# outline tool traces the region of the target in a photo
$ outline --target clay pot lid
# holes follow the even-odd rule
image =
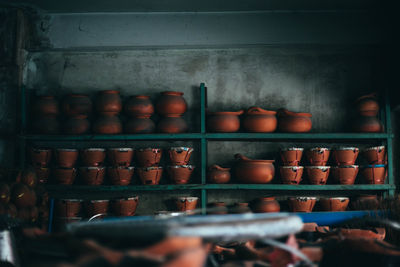
[[[318,169],[325,170],[330,169],[330,166],[305,166],[306,169]]]
[[[197,201],[198,199],[198,197],[179,197],[176,199],[182,202],[186,201],[190,202]]]
[[[211,112],[207,112],[207,115],[221,115],[225,116],[223,115],[239,116],[243,114],[245,112],[242,110],[238,110],[240,111],[225,111]]]
[[[120,94],[120,91],[118,90],[102,90],[98,92],[101,94]]]
[[[155,151],[157,153],[161,152],[162,149],[160,148],[140,148],[136,150],[140,152],[149,151]]]
[[[149,167],[138,167],[138,169],[145,170],[145,171],[154,170],[160,170],[164,168],[161,166],[151,166]]]
[[[78,149],[70,148],[57,148],[56,151],[60,151],[71,152],[78,152]]]
[[[183,92],[175,91],[164,91],[160,93],[163,95],[172,95],[181,96],[185,94]]]
[[[304,167],[302,166],[280,166],[280,168],[285,169],[296,169],[296,170],[300,169],[304,169]]]
[[[83,151],[99,151],[104,152],[105,150],[105,148],[85,148],[87,149],[83,149]]]
[[[288,147],[286,148],[281,148],[281,151],[303,151],[304,149],[305,148],[293,147]]]
[[[123,151],[121,152],[129,151],[133,151],[133,148],[130,148],[127,147],[123,148],[108,148],[108,150],[113,151]]]
[[[105,167],[93,166],[81,166],[83,167],[79,167],[79,169],[84,170],[101,170],[105,169]]]
[[[312,117],[312,115],[313,114],[309,113],[293,112],[285,109],[282,109],[278,110],[277,114],[279,115],[277,116],[284,117],[290,116],[299,117]]]
[[[331,167],[335,169],[344,168],[353,168],[357,169],[360,167],[357,165],[342,165],[340,166],[333,166]]]
[[[339,147],[334,149],[337,151],[339,151],[352,150],[359,151],[359,148],[355,147]]]
[[[251,107],[246,111],[246,115],[276,115],[277,112],[275,111],[266,110],[259,107]]]
[[[136,167],[132,166],[110,166],[106,168],[111,169],[125,169],[132,170]]]
[[[166,167],[169,168],[186,168],[193,169],[196,167],[193,165],[170,165]]]
[[[316,197],[290,197],[289,200],[304,201],[312,200],[316,200],[318,198]]]
[[[145,99],[150,99],[150,96],[146,95],[132,95],[134,96],[130,96],[130,98],[134,98]]]
[[[364,149],[364,151],[378,150],[382,150],[385,149],[385,146],[375,146],[373,147],[369,147]]]
[[[240,154],[235,154],[235,159],[236,159],[243,162],[250,163],[268,164],[271,164],[275,162],[275,160],[256,160],[250,159]]]
[[[207,169],[212,170],[226,171],[230,171],[232,169],[230,168],[225,168],[215,164],[211,166]]]
[[[88,200],[88,202],[93,203],[99,203],[108,202],[110,201],[105,199],[103,200]]]
[[[387,166],[384,164],[376,164],[374,165],[364,165],[360,167],[362,168],[384,168]]]
[[[311,151],[330,151],[330,148],[322,147],[314,147],[309,149]]]
[[[169,150],[174,151],[187,151],[192,152],[194,149],[190,147],[173,147],[169,148]]]
[[[322,198],[319,200],[341,200],[339,201],[349,200],[349,197],[330,197],[328,198],[327,196],[326,198]]]

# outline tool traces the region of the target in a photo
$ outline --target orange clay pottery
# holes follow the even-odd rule
[[[208,168],[208,173],[207,177],[209,182],[211,183],[220,184],[228,183],[230,180],[231,179],[230,168],[225,168],[221,167],[218,165],[212,165],[212,166]]]
[[[134,134],[145,133],[151,133],[155,132],[156,128],[156,126],[154,122],[149,118],[151,117],[141,116],[136,116],[138,117],[133,117],[128,120],[124,125],[124,129],[126,133]]]
[[[31,167],[29,167],[18,173],[16,181],[26,185],[30,187],[35,187],[37,183],[37,177],[35,169]]]
[[[2,182],[0,185],[0,203],[5,204],[9,203],[11,194],[10,188],[7,184]]]
[[[52,175],[54,179],[57,184],[68,185],[70,185],[74,183],[76,176],[76,169],[74,168],[69,168],[57,167],[52,170]]]
[[[61,148],[60,149],[56,149],[54,155],[55,153],[55,158],[56,164],[58,167],[71,168],[75,166],[77,160],[79,155],[79,151],[77,149],[73,149]]]
[[[178,184],[187,184],[189,181],[193,171],[194,171],[195,167],[196,166],[190,165],[174,165],[172,166],[168,166],[167,169],[168,174],[173,183]]]
[[[239,214],[247,213],[251,213],[252,212],[250,208],[249,207],[249,203],[245,202],[241,202],[239,203],[235,203],[232,208],[232,213]]]
[[[187,104],[184,98],[183,97],[184,92],[166,91],[165,92],[161,92],[161,95],[156,104],[156,110],[159,115],[166,116],[175,115],[179,116],[185,113],[187,109]]]
[[[55,210],[58,216],[61,217],[78,217],[79,214],[81,209],[81,204],[82,200],[74,199],[60,199],[55,202]]]
[[[12,187],[11,192],[11,201],[17,208],[21,208],[33,206],[36,204],[36,196],[32,190],[27,186],[23,184],[16,184]]]
[[[385,146],[378,146],[374,147],[370,147],[365,149],[362,153],[362,154],[369,164],[385,164],[386,158],[385,160],[386,155],[386,151]]]
[[[277,129],[277,124],[276,111],[270,111],[257,107],[251,107],[246,111],[244,119],[242,121],[242,127],[248,132],[255,132],[264,133],[273,132]]]
[[[30,153],[31,161],[33,166],[38,167],[47,167],[51,160],[52,155],[52,151],[51,149],[47,149],[31,148]]]
[[[99,114],[105,115],[114,116],[120,113],[122,109],[122,103],[120,95],[120,92],[116,90],[103,90],[105,91],[100,91],[98,95],[95,103],[96,105],[96,109]]]
[[[227,214],[228,212],[228,208],[227,208],[225,203],[223,202],[213,202],[215,203],[211,203],[208,205],[210,209],[207,213],[210,214],[216,215]]]
[[[348,165],[344,166],[335,166],[331,168],[332,173],[335,180],[344,185],[350,185],[354,184],[356,178],[358,173],[359,169],[358,165]]]
[[[352,209],[355,210],[375,210],[379,208],[380,204],[380,200],[379,200],[377,195],[360,195],[357,199],[351,202]]]
[[[130,166],[133,158],[134,152],[135,151],[131,148],[109,148],[106,153],[108,161],[111,166],[122,166],[126,167]]]
[[[339,148],[335,149],[332,153],[332,156],[334,160],[338,166],[347,165],[354,165],[355,162],[359,153],[359,149],[355,147],[341,147],[343,148]]]
[[[359,115],[364,116],[377,116],[379,111],[379,104],[377,100],[377,95],[374,93],[368,95],[362,96],[356,100],[356,109]]]
[[[88,149],[83,149],[80,153],[82,164],[84,166],[102,166],[104,162],[106,156],[105,149],[103,148],[86,148]]]
[[[188,211],[196,209],[198,198],[199,197],[178,197],[176,200],[177,210],[180,211]]]
[[[191,155],[193,151],[193,148],[187,147],[171,147],[168,151],[168,153],[171,165],[185,165],[189,163],[189,160]]]
[[[356,119],[353,124],[353,129],[355,132],[372,133],[378,133],[383,132],[383,126],[380,120],[376,117],[369,117],[363,116]]]
[[[302,133],[311,131],[312,127],[312,119],[311,121],[312,114],[308,113],[297,113],[289,111],[285,109],[282,109],[278,111],[278,128],[280,132],[285,132]]]
[[[42,116],[36,117],[33,121],[32,125],[32,129],[35,133],[42,134],[47,134],[51,135],[60,133],[60,124],[56,116],[54,115],[44,115]]]
[[[324,166],[326,165],[330,155],[330,149],[328,148],[319,147],[315,147],[308,150],[307,149],[306,155],[307,159],[311,166]]]
[[[134,172],[134,167],[116,166],[114,167],[108,167],[107,170],[107,175],[110,180],[111,184],[116,185],[120,185],[124,186],[129,185],[132,179]]]
[[[366,165],[368,166],[364,166],[361,170],[361,174],[364,178],[367,183],[370,184],[384,184],[387,175],[386,166],[384,165]]]
[[[275,200],[275,197],[262,197],[258,198],[253,208],[253,211],[257,213],[263,213],[278,212],[280,211],[280,207],[279,202]]]
[[[140,149],[136,150],[136,155],[137,161],[139,166],[143,167],[158,166],[159,163],[161,159],[162,153],[162,149],[156,148],[142,148],[144,149]]]
[[[182,133],[187,132],[188,128],[188,126],[186,122],[182,117],[169,115],[169,116],[161,118],[158,123],[157,126],[157,131],[161,133]]]
[[[143,185],[155,185],[159,184],[161,177],[162,177],[163,169],[162,167],[140,167],[138,168],[137,169],[137,174],[141,181]]]
[[[280,170],[281,178],[283,184],[291,184],[296,185],[300,183],[301,182],[304,168],[303,166],[280,166]]]
[[[261,184],[268,183],[274,178],[275,170],[273,163],[274,163],[274,160],[252,160],[242,155],[236,153],[235,157],[237,160],[234,170],[235,176],[238,181],[242,183],[246,183]]]
[[[104,215],[108,214],[109,200],[89,200],[84,202],[86,213],[87,217],[91,218],[92,217],[99,214]]]
[[[125,104],[124,106],[125,112],[128,116],[134,117],[143,116],[150,118],[150,117],[154,112],[154,107],[151,100],[149,96],[143,95],[137,95],[135,96],[131,96]]]
[[[79,169],[79,173],[80,177],[84,183],[84,184],[91,185],[100,185],[103,183],[105,175],[105,167],[80,167]]]
[[[329,176],[330,168],[330,166],[307,166],[305,167],[307,172],[308,178],[310,184],[319,185],[325,185]]]
[[[93,125],[93,132],[99,134],[118,134],[122,133],[122,129],[123,129],[121,121],[118,116],[106,115],[97,118],[97,119]]]
[[[291,211],[294,212],[312,212],[316,202],[316,198],[314,197],[293,197],[288,199],[288,203]]]
[[[116,199],[111,202],[113,213],[117,216],[134,216],[135,214],[139,199],[136,195],[133,197],[118,199]]]
[[[304,148],[291,147],[289,148],[282,148],[280,151],[281,160],[285,166],[298,166],[301,160]]]
[[[239,110],[241,111],[233,112],[209,112],[207,118],[207,127],[208,131],[213,132],[236,132],[239,130],[240,126],[240,121],[239,116],[243,114],[243,110]]]
[[[33,106],[33,112],[36,116],[45,115],[58,115],[59,113],[59,106],[58,102],[54,96],[46,95],[48,96],[37,96],[34,101]]]
[[[80,94],[68,94],[63,100],[62,107],[63,115],[70,117],[81,116],[85,118],[87,118],[91,112],[92,110],[92,102],[89,96],[88,95]]]
[[[75,135],[88,133],[90,129],[90,123],[88,119],[87,119],[85,115],[78,115],[69,118],[65,121],[63,123],[63,133]]]
[[[319,202],[322,210],[325,211],[329,211],[333,212],[340,211],[346,211],[349,203],[349,198],[347,197],[334,197],[330,198],[321,198]]]
[[[386,235],[386,231],[385,228],[374,228],[370,230],[364,229],[349,229],[341,228],[339,229],[334,229],[341,237],[346,239],[367,240],[373,240],[380,241],[384,240]],[[383,245],[381,244],[377,246],[381,247]],[[376,244],[379,242],[373,242]]]

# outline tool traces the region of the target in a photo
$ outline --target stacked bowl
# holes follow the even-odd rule
[[[332,169],[333,176],[335,180],[341,184],[346,185],[350,185],[354,184],[359,170],[359,165],[354,165],[359,153],[359,149],[356,147],[341,147],[334,150],[332,154],[333,159],[336,164]]]
[[[304,168],[303,166],[299,166],[303,153],[304,148],[293,147],[285,148],[281,149],[280,154],[283,165],[284,166],[280,166],[280,172],[283,185],[284,184],[290,184],[295,185],[299,184],[302,179],[303,172]]]
[[[139,178],[144,185],[155,185],[159,184],[163,172],[163,168],[159,165],[163,151],[159,148],[144,148],[140,149],[137,149],[136,152],[137,163],[139,167],[137,167],[137,173]]]
[[[167,171],[169,176],[171,180],[174,184],[187,184],[189,181],[193,171],[195,167],[192,165],[188,165],[191,155],[193,151],[193,148],[187,147],[171,147],[168,151],[168,153],[171,165],[167,166]]]
[[[386,165],[387,161],[386,156],[386,150],[385,146],[376,146],[374,147],[370,147],[364,150],[363,153],[364,158],[368,161],[368,165],[362,167],[361,173],[368,185],[369,184],[384,184],[387,176],[387,172]]]
[[[131,148],[112,148],[107,150],[107,158],[109,163],[109,167],[107,169],[107,175],[112,185],[120,185],[125,186],[130,184],[134,173],[134,168],[135,167],[131,166],[132,160],[134,154],[134,150]]]

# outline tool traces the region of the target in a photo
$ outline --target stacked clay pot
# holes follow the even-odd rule
[[[189,164],[190,157],[193,151],[193,148],[187,147],[171,147],[168,151],[169,158],[170,162],[170,166],[167,166],[167,171],[171,181],[175,184],[187,184],[189,181],[194,170],[195,166]]]
[[[142,184],[147,185],[156,185],[160,182],[162,175],[163,171],[163,167],[159,166],[163,150],[159,148],[142,148],[135,151],[136,153],[137,163],[139,167],[137,167],[137,174]]]
[[[46,184],[48,181],[50,174],[50,170],[49,166],[52,158],[52,151],[51,149],[41,148],[35,148],[31,147],[29,152],[32,166],[34,167],[37,178],[37,182],[40,184]]]
[[[99,134],[118,134],[122,133],[122,125],[121,121],[118,116],[122,109],[122,101],[118,90],[105,90],[99,92],[96,100],[95,105],[97,113],[97,118],[93,125],[93,132]]]
[[[175,204],[176,202],[177,211],[184,212],[191,214],[193,213],[193,210],[195,210],[197,205],[198,199],[198,197],[177,197]]]
[[[154,107],[151,100],[149,96],[143,95],[137,95],[135,96],[131,96],[125,104],[124,108],[126,114],[131,118],[126,122],[125,127],[125,132],[130,134],[143,133],[151,133],[155,132],[155,123],[151,119],[152,114],[153,116],[154,111]]]
[[[84,202],[80,199],[57,199],[54,204],[55,220],[55,229],[56,231],[60,231],[64,230],[66,224],[74,222],[78,222],[82,220],[82,202]]]
[[[383,131],[383,126],[381,122],[377,116],[379,112],[379,105],[377,95],[373,93],[373,94],[366,95],[361,97],[356,100],[356,111],[358,116],[352,124],[355,132],[359,132],[376,133]]]
[[[54,150],[55,164],[54,168],[52,170],[52,175],[54,180],[58,184],[70,185],[74,183],[77,174],[77,170],[75,166],[80,152],[76,149],[60,148]]]
[[[59,105],[58,100],[53,96],[47,95],[45,96],[38,96],[33,100],[32,111],[33,118],[32,119],[32,129],[34,133],[43,134],[59,134],[60,130],[60,124],[58,119],[59,111]]]
[[[106,150],[103,148],[87,148],[80,151],[81,161],[82,165],[79,169],[79,177],[81,182],[86,185],[99,185],[103,184],[106,172],[106,168],[104,166],[106,155]]]
[[[330,166],[326,166],[331,151],[327,148],[315,147],[310,149],[306,153],[307,158],[309,165],[305,167],[307,174],[309,183],[315,185],[325,185],[328,179],[330,171]]]
[[[183,114],[187,111],[187,104],[183,96],[183,92],[170,91],[161,92],[161,95],[156,104],[156,111],[161,117],[157,125],[157,131],[161,133],[171,133],[169,134],[178,133],[182,133],[187,131],[188,127],[186,121],[182,118]]]
[[[356,147],[340,147],[335,149],[332,153],[332,157],[334,162],[337,166],[332,166],[332,173],[335,180],[340,184],[347,185],[351,185],[355,183],[355,180],[359,171],[359,166],[355,164],[357,158],[360,150]]]
[[[62,103],[62,107],[63,115],[65,119],[63,123],[63,133],[68,134],[85,134],[89,132],[90,128],[90,123],[87,117],[91,114],[92,108],[92,104],[91,100],[88,95],[78,94],[70,94],[65,96]]]
[[[111,148],[107,150],[107,155],[108,163],[111,164],[107,168],[107,175],[112,185],[120,185],[125,186],[130,184],[134,173],[134,167],[131,165],[134,153],[134,150],[131,148]]]
[[[303,166],[299,166],[302,156],[304,148],[290,147],[281,149],[280,153],[281,159],[283,166],[280,166],[280,171],[281,179],[283,184],[292,184],[296,185],[301,182],[304,168]]]
[[[361,167],[361,174],[367,184],[384,184],[387,176],[387,170],[386,166],[387,162],[386,154],[386,150],[385,146],[376,146],[367,148],[363,151],[363,155],[369,164]]]

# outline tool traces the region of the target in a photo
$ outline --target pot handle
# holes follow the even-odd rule
[[[211,166],[210,169],[222,171],[225,169],[220,166],[215,164]]]
[[[251,107],[247,110],[247,114],[259,114],[264,112],[267,111],[259,107]]]
[[[246,156],[239,154],[241,153],[238,153],[234,155],[235,159],[238,160],[246,161],[251,160],[249,158],[245,157]]]

